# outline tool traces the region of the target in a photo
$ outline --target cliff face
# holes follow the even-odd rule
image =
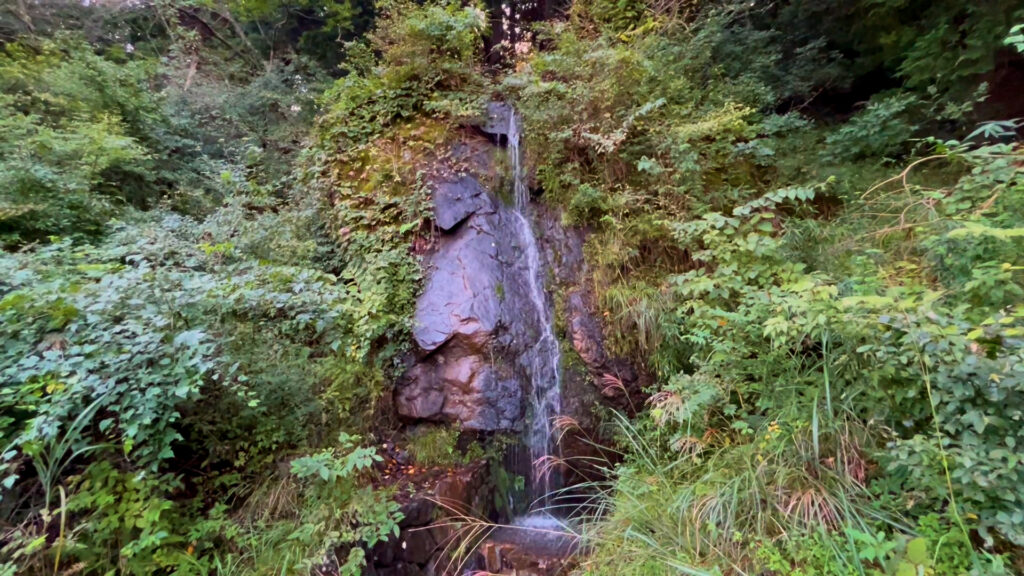
[[[425,261],[426,277],[424,289],[417,302],[414,318],[415,361],[398,382],[395,399],[399,415],[408,419],[459,423],[465,431],[520,431],[525,416],[524,397],[531,378],[525,369],[524,357],[542,329],[536,315],[526,313],[528,273],[518,238],[516,217],[496,194],[493,161],[498,148],[481,139],[457,145],[445,167],[436,171],[431,183],[434,217],[439,236]]]
[[[460,129],[417,167],[429,188],[434,232],[416,245],[424,268],[423,289],[416,302],[412,328],[413,346],[405,371],[396,383],[393,398],[396,412],[405,425],[454,424],[463,432],[463,441],[479,442],[498,432],[514,432],[522,441],[506,448],[500,474],[509,478],[524,477],[526,494],[500,513],[493,503],[499,491],[493,469],[472,463],[478,499],[464,505],[478,516],[507,521],[533,520],[547,511],[514,520],[506,516],[524,511],[533,502],[546,502],[545,496],[558,488],[598,479],[600,472],[549,464],[575,458],[614,458],[595,449],[597,405],[628,408],[641,380],[629,363],[609,355],[584,256],[586,230],[564,226],[561,213],[532,198],[543,191],[530,186],[529,172],[522,165],[516,114],[510,106],[492,102],[482,125]],[[486,549],[491,558],[482,563],[520,565],[542,558],[530,550],[535,545],[496,537]],[[423,565],[426,552],[411,560],[381,552],[378,567],[396,564]],[[413,501],[434,502],[438,488],[428,481],[418,488]],[[420,532],[434,533],[434,514],[416,521]],[[537,461],[549,461],[544,473],[538,473]],[[559,507],[567,504],[572,498],[559,495]],[[444,547],[439,539],[431,553],[435,555]],[[426,545],[416,535],[415,551]],[[568,552],[560,549],[553,560]],[[513,496],[502,492],[501,501]]]
[[[601,325],[594,311],[583,254],[585,231],[561,226],[559,213],[532,202],[518,209],[503,202],[501,189],[508,186],[508,177],[500,176],[496,160],[506,152],[496,144],[508,144],[511,108],[495,103],[488,107],[488,117],[479,130],[492,138],[488,140],[475,136],[459,143],[430,171],[433,211],[437,237],[425,259],[426,281],[414,315],[415,360],[397,383],[395,398],[398,414],[405,419],[457,423],[469,431],[520,431],[530,415],[530,396],[537,381],[560,380],[562,367],[537,365],[537,344],[552,330],[550,308],[563,312],[564,334],[559,335],[575,353],[569,364],[586,368],[569,383],[575,388],[566,399],[567,415],[585,422],[599,397],[620,402],[637,388],[638,374],[627,362],[606,355]],[[595,384],[602,395],[578,387],[580,379]],[[540,269],[541,290],[536,290],[536,267]]]
[[[458,181],[440,183],[435,190],[435,215],[442,233],[435,251],[428,260],[425,288],[417,303],[413,331],[419,358],[398,384],[396,399],[399,414],[407,418],[459,422],[464,429],[482,431],[515,430],[521,427],[523,415],[521,383],[525,376],[516,369],[517,360],[524,352],[527,333],[538,328],[525,319],[516,317],[518,299],[516,275],[521,273],[515,256],[514,233],[508,211],[474,177],[462,176]],[[457,221],[446,229],[443,224]]]

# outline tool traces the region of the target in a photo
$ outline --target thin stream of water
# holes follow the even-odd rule
[[[559,488],[557,474],[546,464],[555,451],[552,420],[561,410],[560,354],[559,345],[553,330],[553,316],[545,295],[540,253],[527,213],[529,205],[529,192],[522,162],[520,119],[513,111],[508,129],[508,151],[512,171],[514,212],[528,273],[529,298],[541,331],[535,344],[523,357],[530,380],[530,418],[524,435],[533,465],[529,494],[535,506],[545,507],[549,505],[551,492]]]

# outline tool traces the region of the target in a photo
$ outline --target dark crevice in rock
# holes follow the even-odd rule
[[[438,521],[455,511],[475,516],[488,516],[491,505],[490,496],[486,488],[488,484],[488,468],[485,461],[477,461],[422,482],[406,484],[396,495],[404,518],[399,522],[399,533],[366,550],[367,564],[364,574],[380,576],[389,575],[414,575],[437,576],[459,573],[452,569],[466,563],[452,557],[460,534],[450,523]]]

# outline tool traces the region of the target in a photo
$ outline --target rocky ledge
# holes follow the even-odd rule
[[[461,564],[452,553],[460,541],[460,534],[451,518],[466,515],[474,517],[486,516],[491,504],[487,483],[487,466],[485,461],[478,461],[450,471],[438,470],[423,470],[418,475],[404,479],[399,483],[396,498],[400,504],[403,517],[399,524],[400,531],[398,535],[367,550],[367,567],[363,574],[378,576],[439,576],[459,573],[455,569]]]
[[[430,181],[437,238],[425,260],[425,285],[415,307],[413,332],[415,347],[413,362],[396,385],[395,404],[399,416],[409,421],[454,422],[467,431],[520,431],[526,411],[524,399],[530,393],[529,354],[546,327],[530,302],[530,276],[519,231],[521,219],[499,199],[491,182],[498,182],[493,164],[494,157],[505,152],[484,137],[468,137],[445,156],[450,164],[433,170]]]
[[[576,537],[557,528],[534,528],[515,526],[498,528],[479,548],[477,562],[477,570],[496,575],[521,576],[562,576],[570,574],[577,565],[575,554],[578,542]]]

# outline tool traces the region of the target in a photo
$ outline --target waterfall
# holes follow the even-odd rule
[[[526,371],[529,377],[531,392],[529,396],[531,417],[524,432],[524,438],[532,462],[531,495],[540,506],[549,506],[550,493],[559,487],[557,473],[547,461],[556,451],[552,419],[561,411],[560,387],[561,383],[559,343],[554,334],[552,311],[548,305],[544,289],[544,278],[538,245],[527,215],[529,204],[529,191],[522,163],[521,136],[521,120],[514,110],[510,115],[507,145],[513,183],[512,189],[517,232],[523,249],[527,272],[528,296],[540,330],[537,340],[523,357]]]
[[[522,164],[520,125],[521,121],[518,114],[513,110],[509,115],[509,125],[507,133],[508,142],[507,147],[513,178],[513,199],[516,212],[522,217],[529,204],[529,192]],[[532,231],[527,230],[531,243],[534,239]]]

